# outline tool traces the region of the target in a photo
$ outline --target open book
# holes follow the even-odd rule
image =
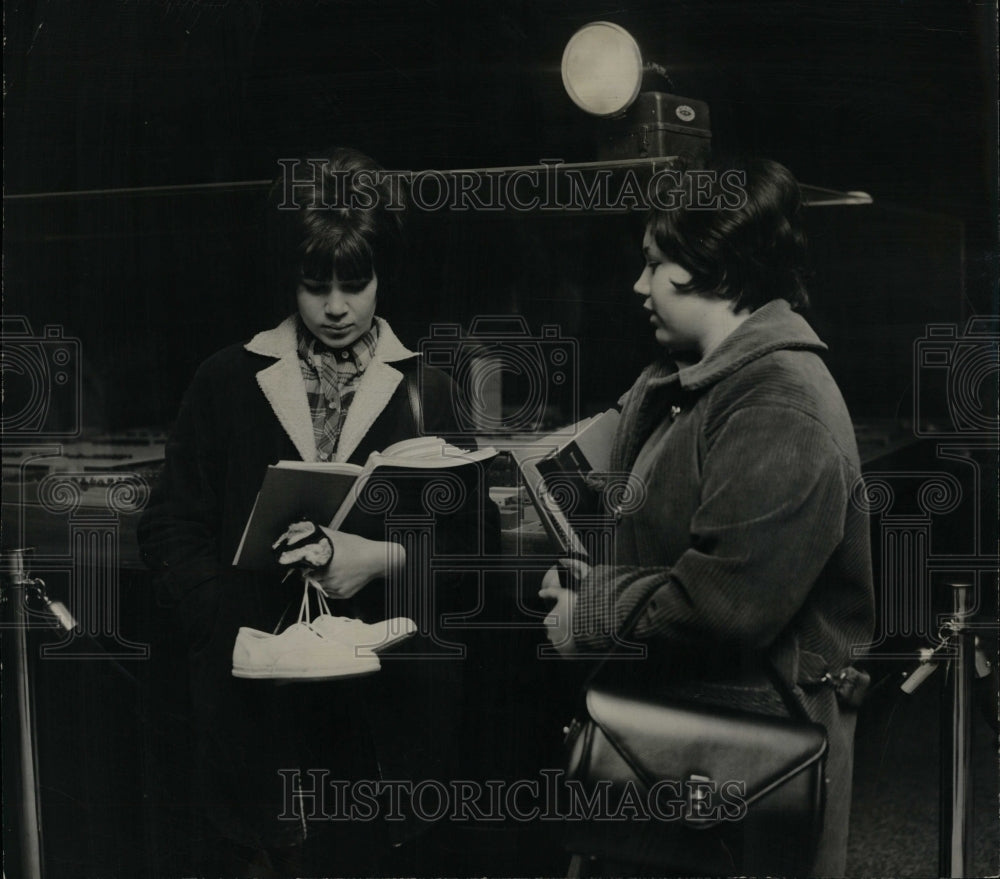
[[[335,462],[308,462],[284,460],[268,467],[233,561],[234,565],[244,568],[263,568],[273,563],[272,545],[293,522],[304,519],[327,525],[334,530],[341,529],[354,511],[359,510],[359,519],[382,519],[391,512],[420,512],[420,504],[429,512],[435,512],[435,498],[449,497],[449,478],[453,484],[460,478],[465,484],[470,477],[464,471],[495,456],[497,451],[491,447],[470,451],[459,449],[439,437],[419,437],[401,441],[370,455],[364,465]],[[434,489],[434,481],[442,483],[425,498],[425,489]]]
[[[609,470],[611,448],[619,421],[619,410],[613,409],[574,424],[571,438],[567,441],[565,428],[558,436],[546,437],[528,446],[513,450],[512,455],[519,468],[526,489],[538,512],[540,520],[558,552],[570,556],[587,559],[589,555],[577,531],[577,525],[585,521],[589,526],[599,522],[604,515],[603,495],[599,483],[594,477]]]

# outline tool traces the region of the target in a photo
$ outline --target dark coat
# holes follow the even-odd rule
[[[763,672],[767,658],[801,687],[809,716],[827,727],[829,742],[826,825],[813,875],[842,875],[845,861],[855,713],[839,706],[823,676],[852,664],[852,649],[869,644],[874,612],[868,519],[861,498],[860,465],[852,425],[841,395],[818,353],[825,348],[804,320],[779,299],[757,310],[703,361],[679,371],[666,361],[649,366],[626,396],[612,463],[613,469],[632,473],[644,482],[643,502],[623,511],[610,564],[595,568],[581,585],[574,622],[576,642],[585,649],[603,649],[635,604],[648,601],[634,635],[649,644],[656,672],[647,684],[678,695],[782,714],[782,704]]]
[[[139,541],[145,559],[155,572],[160,601],[173,609],[186,649],[198,753],[197,769],[205,812],[218,832],[245,845],[268,846],[296,840],[300,833],[299,822],[276,818],[288,810],[288,788],[278,769],[328,769],[330,779],[446,778],[461,695],[461,662],[383,662],[383,670],[369,679],[276,687],[268,682],[236,680],[231,675],[232,648],[240,625],[272,632],[291,601],[295,615],[302,585],[281,587],[278,571],[250,572],[233,568],[231,562],[267,466],[282,459],[316,460],[312,423],[296,353],[294,320],[290,318],[278,327],[214,355],[200,367],[184,399],[167,447],[165,470],[139,526]],[[378,346],[356,392],[339,441],[337,459],[362,464],[371,452],[419,434],[444,435],[458,442],[452,410],[452,382],[443,372],[418,367],[419,361],[381,320]],[[437,537],[436,552],[472,552],[494,539],[497,517],[484,489]],[[332,602],[334,613],[376,619],[384,612],[387,586],[376,580],[348,602]],[[417,425],[404,374],[418,372],[422,424]],[[461,579],[453,577],[439,588],[461,593]],[[463,604],[461,596],[452,594],[439,607]]]

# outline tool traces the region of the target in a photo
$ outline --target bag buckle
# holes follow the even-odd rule
[[[834,674],[828,672],[821,677],[822,682],[832,686],[841,705],[857,709],[862,703],[870,684],[870,677],[867,673],[851,667],[847,667]],[[935,663],[929,666],[930,670],[922,676],[921,681],[936,667]],[[916,688],[920,681],[914,681],[911,690]],[[928,660],[922,659],[922,665]]]
[[[713,800],[717,785],[709,776],[693,773],[687,777],[684,785],[686,792],[686,809],[684,817],[685,822],[694,826],[713,824],[718,820],[715,811],[716,805]]]

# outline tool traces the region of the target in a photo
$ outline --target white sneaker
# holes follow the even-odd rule
[[[324,636],[307,622],[298,622],[276,635],[245,627],[240,627],[234,647],[232,675],[241,678],[299,680],[326,680],[371,674],[380,670],[379,658],[369,649],[346,645],[340,641]]]
[[[312,626],[326,638],[336,641],[362,654],[367,651],[377,654],[410,637],[417,631],[416,623],[409,618],[397,617],[369,624],[357,619],[333,615],[328,613],[319,613],[312,622]]]

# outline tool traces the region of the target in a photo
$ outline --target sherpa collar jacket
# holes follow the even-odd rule
[[[165,573],[164,584],[175,602],[201,586],[211,589],[210,582],[229,567],[267,467],[283,459],[316,461],[316,451],[312,423],[297,353],[294,315],[272,329],[259,333],[244,345],[233,345],[213,355],[199,368],[184,399],[166,450],[166,467],[140,525],[140,543],[148,564]],[[418,355],[402,344],[386,321],[378,319],[379,337],[374,356],[360,382],[344,424],[335,459],[363,464],[370,453],[422,432],[454,436],[452,385],[448,377],[434,369],[420,370],[420,384],[423,425],[415,425],[403,375],[418,368]]]
[[[330,767],[333,779],[339,772],[370,773],[374,753],[387,779],[446,777],[448,758],[455,752],[456,716],[461,709],[461,663],[388,663],[368,686],[276,688],[234,679],[230,671],[234,641],[241,626],[272,632],[292,598],[296,609],[303,588],[271,571],[257,572],[233,568],[231,562],[268,465],[283,459],[316,460],[312,423],[297,355],[294,317],[240,345],[229,346],[203,362],[186,394],[168,443],[164,471],[139,525],[139,544],[154,576],[160,604],[171,606],[164,643],[178,667],[188,669],[192,722],[196,733],[195,774],[201,811],[219,833],[246,846],[285,845],[297,838],[300,823],[277,820],[286,800],[279,769],[298,766],[302,753],[318,753],[316,766]],[[420,425],[416,420],[405,377],[418,371],[419,358],[399,341],[387,323],[380,321],[378,346],[353,398],[339,442],[338,459],[363,464],[370,453],[424,432],[462,441],[455,428],[453,383],[443,371],[419,369]],[[471,494],[467,506],[437,537],[435,552],[469,553],[497,534],[495,508]],[[350,601],[350,613],[371,621],[386,616],[387,588],[372,582]],[[435,595],[448,600],[464,595],[464,581],[435,579]],[[392,831],[404,836],[415,831],[408,821]],[[372,742],[359,732],[369,728]]]
[[[315,461],[317,456],[311,417],[304,390],[297,348],[296,318],[292,315],[275,328],[257,334],[244,347],[252,354],[275,358],[275,362],[259,371],[255,379],[279,422],[291,439],[303,461]],[[361,441],[385,408],[403,377],[399,365],[418,356],[398,339],[386,321],[376,318],[379,334],[374,354],[359,383],[357,391],[346,416],[334,461],[349,461]]]

